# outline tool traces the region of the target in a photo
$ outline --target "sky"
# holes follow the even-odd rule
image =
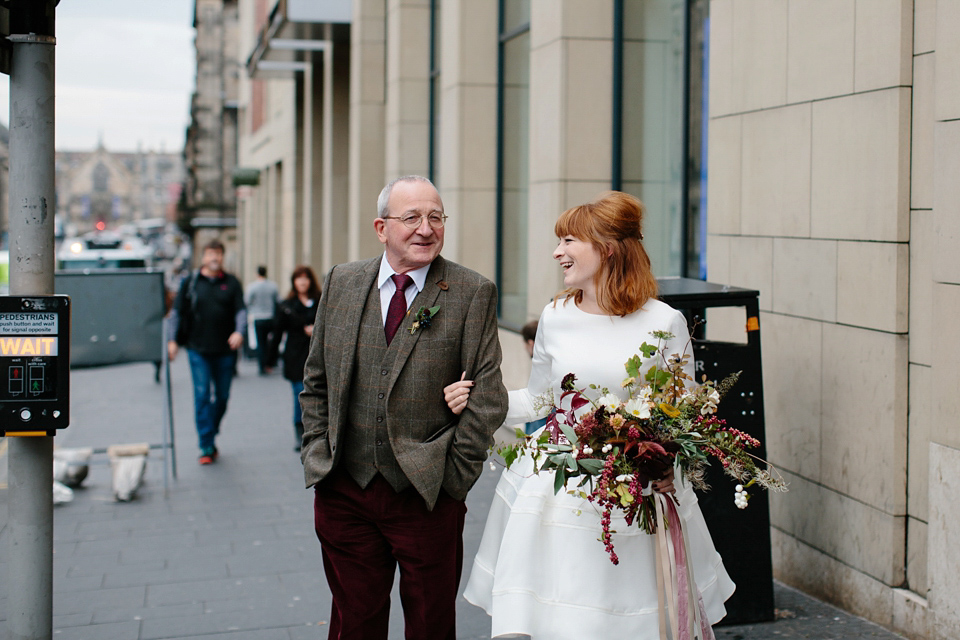
[[[101,139],[109,151],[156,151],[179,152],[183,147],[189,116],[190,97],[195,87],[195,63],[193,18],[194,0],[60,0],[56,17],[56,150],[92,151]],[[9,76],[0,75],[0,124],[9,124]]]

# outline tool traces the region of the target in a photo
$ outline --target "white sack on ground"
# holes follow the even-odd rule
[[[53,504],[61,504],[69,502],[73,500],[74,494],[73,490],[59,481],[55,480],[53,482]]]
[[[146,444],[135,444],[133,445],[117,445],[108,447],[108,454],[110,458],[113,482],[112,483],[114,496],[119,501],[128,501],[133,499],[143,480],[146,464],[146,459],[150,446]]]
[[[89,473],[89,462],[93,452],[92,448],[79,448],[71,449],[55,448],[53,454],[54,459],[53,466],[54,479],[67,487],[76,488],[80,486]]]

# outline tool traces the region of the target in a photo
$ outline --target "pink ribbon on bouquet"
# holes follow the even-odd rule
[[[667,618],[669,618],[670,639],[675,640],[716,640],[707,618],[703,602],[695,581],[692,564],[687,561],[689,545],[688,538],[672,497],[655,492],[654,497],[656,519],[657,579],[660,640],[667,640]]]

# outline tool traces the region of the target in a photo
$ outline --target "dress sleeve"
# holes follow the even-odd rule
[[[509,404],[505,424],[512,425],[531,421],[539,418],[548,413],[549,409],[544,407],[538,412],[535,406],[536,397],[544,395],[552,387],[551,372],[551,359],[549,355],[544,335],[545,327],[544,314],[542,314],[538,324],[534,347],[530,377],[526,388],[509,392]]]

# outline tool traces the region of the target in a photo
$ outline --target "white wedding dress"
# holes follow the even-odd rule
[[[615,511],[612,518],[613,540],[620,563],[613,566],[600,540],[600,513],[593,504],[563,492],[555,495],[553,472],[534,473],[528,456],[503,472],[492,503],[481,542],[464,595],[468,601],[483,608],[492,618],[492,637],[523,633],[537,640],[658,640],[659,619],[655,566],[655,538],[626,523]],[[573,301],[546,306],[539,323],[528,389],[510,392],[507,425],[539,418],[534,399],[552,390],[558,400],[560,380],[568,373],[576,374],[578,389],[594,383],[626,398],[621,389],[626,359],[639,352],[640,343],[658,344],[650,331],[665,330],[676,336],[666,344],[665,354],[692,353],[685,320],[679,312],[656,300],[649,300],[642,309],[623,317],[595,315],[581,311]],[[678,510],[689,537],[689,558],[711,625],[727,614],[723,603],[735,589],[716,552],[692,489],[677,481]],[[567,482],[570,489],[578,484],[579,478]],[[687,372],[693,374],[692,354]]]

